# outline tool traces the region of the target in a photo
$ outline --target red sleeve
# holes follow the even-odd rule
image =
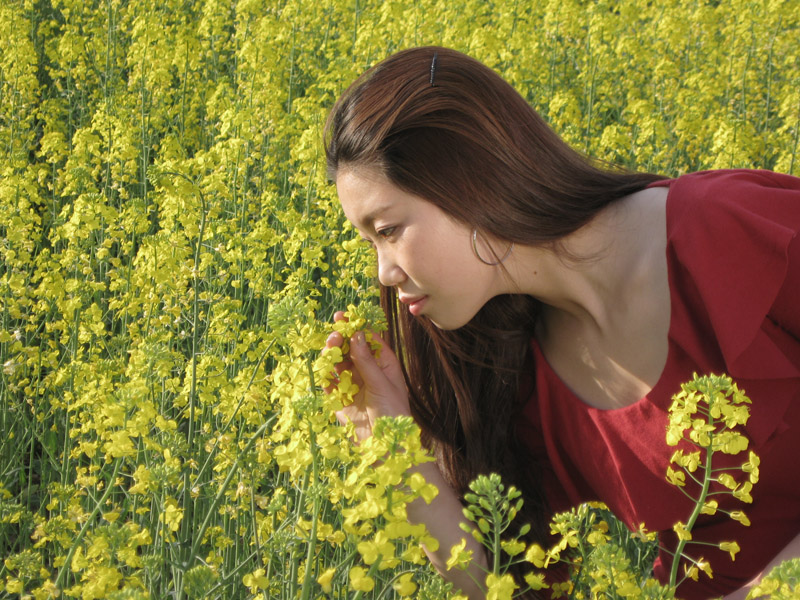
[[[737,381],[786,381],[800,378],[800,365],[797,354],[797,342],[800,337],[800,244],[797,239],[800,228],[800,179],[767,171],[731,170],[690,174],[673,181],[670,187],[672,219],[675,225],[672,235],[681,238],[681,244],[674,244],[675,259],[686,271],[696,289],[699,304],[703,306],[723,356],[727,373]],[[770,411],[756,411],[747,427],[751,439],[759,445],[780,425],[792,394],[781,394],[771,398]]]

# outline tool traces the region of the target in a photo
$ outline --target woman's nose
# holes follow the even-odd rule
[[[404,272],[392,257],[385,253],[379,253],[378,258],[378,277],[380,282],[383,286],[390,287],[396,286],[404,281],[406,276]]]

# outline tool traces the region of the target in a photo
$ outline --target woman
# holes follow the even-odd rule
[[[761,459],[762,473],[747,513],[753,523],[749,530],[721,514],[701,517],[694,537],[716,543],[736,539],[742,549],[734,565],[720,549],[703,550],[715,577],[681,585],[677,595],[691,599],[747,592],[743,587],[771,564],[800,554],[800,482],[790,458],[800,456],[800,309],[800,179],[761,171],[724,171],[693,174],[671,181],[657,175],[601,170],[568,147],[506,82],[489,69],[465,55],[442,48],[416,48],[393,55],[360,77],[335,104],[326,129],[327,164],[346,216],[377,251],[382,302],[390,327],[379,364],[358,333],[341,368],[351,368],[362,389],[357,401],[338,416],[355,422],[358,437],[369,436],[371,423],[381,415],[411,414],[438,461],[422,470],[441,493],[431,506],[414,506],[410,519],[426,523],[442,547],[430,560],[443,572],[449,548],[462,538],[460,497],[477,473],[495,471],[524,491],[526,520],[542,540],[550,513],[587,500],[603,500],[627,524],[667,532],[692,510],[682,493],[663,479],[671,453],[663,438],[670,398],[693,373],[728,372],[754,401],[747,434]],[[444,573],[466,592],[480,597],[466,573]],[[669,554],[661,553],[655,573],[664,580],[669,570]],[[470,539],[478,564],[487,561],[483,551]],[[674,546],[674,537],[664,532],[661,545]],[[343,343],[336,333],[327,344]]]

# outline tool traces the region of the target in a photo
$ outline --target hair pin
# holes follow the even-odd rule
[[[438,53],[435,51],[431,62],[430,73],[430,83],[431,87],[435,87],[435,73],[437,65]]]

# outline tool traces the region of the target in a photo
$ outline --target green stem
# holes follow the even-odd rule
[[[319,516],[320,502],[319,494],[315,491],[314,486],[319,480],[319,471],[317,446],[315,433],[313,428],[313,424],[309,423],[309,440],[312,459],[312,481],[308,488],[312,490],[313,497],[312,524],[308,543],[304,578],[302,590],[301,600],[308,600],[311,592],[311,579],[314,571],[311,567],[316,551],[316,542]],[[315,379],[313,369],[313,364],[310,357],[307,357],[306,362],[310,383],[312,393],[316,393]]]
[[[494,538],[493,545],[493,567],[492,572],[496,575],[500,575],[500,557],[501,549],[500,538],[499,515],[494,504],[492,508]]]
[[[376,559],[374,563],[370,567],[367,573],[366,577],[373,577],[378,570],[379,566],[382,561],[382,555],[378,554]],[[352,600],[360,600],[362,596],[362,591],[358,591],[353,597]]]
[[[709,443],[709,445],[706,449],[705,474],[701,493],[695,505],[694,510],[685,527],[690,534],[693,527],[701,513],[709,492],[711,480],[711,469],[712,459],[714,452],[712,448],[713,443]],[[672,588],[676,587],[677,574],[680,561],[683,556],[683,551],[688,541],[684,539],[680,539],[674,556],[671,570],[669,583]]]
[[[241,460],[252,448],[255,443],[275,418],[274,417],[263,423],[251,438],[236,459],[230,469],[225,479],[207,512],[204,520],[194,539],[186,565],[189,568],[197,554],[200,545],[203,539],[204,534],[210,523],[210,521],[216,513],[217,509],[223,498],[228,487],[234,476],[238,471],[239,464]]]

